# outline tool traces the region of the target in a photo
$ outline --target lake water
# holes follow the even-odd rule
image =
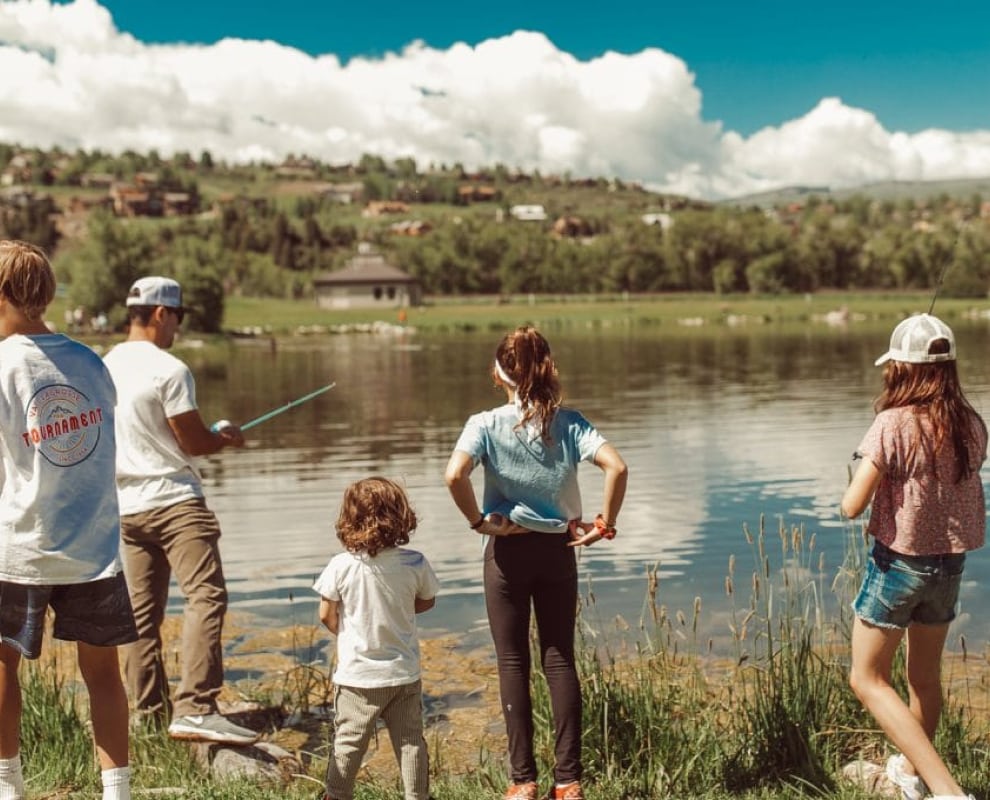
[[[746,595],[754,561],[742,527],[757,528],[761,514],[773,532],[781,520],[815,535],[826,587],[841,564],[850,529],[840,518],[837,504],[847,482],[852,453],[872,419],[881,373],[872,361],[886,349],[891,325],[863,322],[841,330],[818,324],[782,326],[767,323],[690,329],[677,326],[544,330],[558,360],[567,403],[581,409],[618,448],[631,467],[628,494],[619,519],[619,537],[579,552],[583,587],[594,591],[593,623],[609,628],[619,616],[634,628],[644,610],[647,570],[659,564],[659,602],[690,617],[695,596],[703,598],[698,635],[719,641],[728,634],[725,582],[730,557],[735,555],[739,594]],[[341,549],[332,529],[344,487],[371,473],[397,478],[406,486],[421,522],[411,544],[428,555],[443,585],[436,608],[419,619],[425,633],[455,633],[471,641],[487,641],[481,582],[480,538],[469,529],[449,498],[442,475],[453,444],[469,414],[502,401],[486,374],[499,332],[434,335],[357,334],[238,343],[222,353],[179,349],[197,374],[200,403],[207,421],[223,417],[242,423],[334,380],[336,388],[251,430],[247,450],[226,452],[203,461],[208,503],[218,514],[224,531],[222,546],[233,612],[252,616],[255,625],[318,624],[312,582],[330,557]],[[988,322],[950,320],[957,333],[962,380],[975,407],[990,418],[990,368],[987,361]],[[949,643],[963,633],[972,644],[987,642],[990,624],[990,550],[970,555],[962,595],[962,612]],[[580,476],[587,517],[598,512],[602,473],[587,464]]]

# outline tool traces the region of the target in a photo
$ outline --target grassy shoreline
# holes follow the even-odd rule
[[[528,322],[547,327],[569,326],[730,325],[825,321],[826,315],[846,309],[852,321],[894,319],[930,309],[931,293],[828,293],[801,295],[772,296],[677,294],[649,295],[601,295],[432,298],[425,305],[404,310],[407,325],[424,332],[498,330]],[[294,333],[302,328],[365,325],[377,322],[400,324],[398,308],[387,308],[320,310],[312,300],[291,300],[232,297],[227,298],[224,325],[226,331],[251,331],[272,335]],[[935,312],[949,319],[963,315],[984,313],[990,306],[990,300],[938,298]]]
[[[421,306],[401,309],[389,306],[345,309],[322,309],[312,300],[228,296],[226,300],[222,330],[227,337],[316,335],[364,329],[376,324],[387,329],[402,326],[424,333],[500,331],[526,323],[549,329],[624,329],[660,327],[672,331],[715,327],[794,325],[808,323],[842,325],[840,313],[846,313],[848,323],[887,322],[930,309],[932,293],[865,292],[847,293],[830,291],[803,295],[722,295],[691,293],[639,295],[543,295],[431,297]],[[959,318],[990,318],[990,299],[939,298],[934,313],[950,321]],[[66,299],[56,297],[45,317],[58,331],[65,328]],[[120,337],[121,331],[98,334],[86,331],[81,334],[86,340],[107,341]]]
[[[845,597],[859,585],[865,551],[858,526],[847,527],[847,557],[836,575],[821,569],[814,535],[780,521],[775,530],[765,530],[762,518],[756,531],[743,530],[752,555],[751,567],[731,560],[725,588],[732,600],[733,653],[715,658],[696,630],[702,599],[684,612],[665,607],[657,573],[646,576],[646,599],[652,614],[641,624],[636,644],[610,642],[608,631],[579,626],[578,668],[584,700],[583,742],[587,800],[647,800],[672,797],[712,800],[781,800],[811,796],[866,800],[871,790],[843,778],[843,767],[861,758],[880,765],[891,748],[848,688],[848,602],[832,615],[824,612],[824,593]],[[167,790],[193,800],[313,799],[328,755],[329,725],[325,717],[306,713],[326,706],[331,696],[330,664],[311,655],[312,626],[265,633],[255,644],[260,657],[289,653],[293,658],[269,661],[266,680],[225,687],[226,697],[257,700],[270,707],[281,722],[265,732],[267,740],[291,749],[301,767],[290,779],[277,785],[205,775],[188,748],[148,731],[133,738],[135,797]],[[498,800],[505,787],[504,745],[493,665],[485,653],[464,653],[454,641],[427,640],[422,651],[434,800]],[[80,694],[61,690],[66,676],[30,665],[25,704],[25,760],[35,796],[64,797],[95,793],[96,780]],[[986,671],[986,654],[947,658],[945,671],[946,706],[935,744],[963,785],[983,800],[990,789]],[[401,799],[387,737],[380,733],[371,759],[361,773],[355,800]],[[547,790],[553,761],[549,695],[541,673],[532,678],[536,731],[535,746],[542,788]],[[234,624],[227,639],[260,633]],[[895,664],[894,684],[904,690],[904,664]],[[182,620],[169,617],[167,635],[173,642]]]

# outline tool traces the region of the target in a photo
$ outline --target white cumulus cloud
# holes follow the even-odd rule
[[[94,149],[209,152],[228,161],[278,161],[291,152],[338,163],[356,160],[365,152],[391,159],[411,156],[421,165],[459,162],[470,168],[498,163],[546,173],[621,177],[664,190],[715,199],[797,183],[839,187],[886,179],[914,180],[990,175],[990,131],[959,133],[934,129],[915,134],[887,131],[870,111],[848,107],[836,98],[825,98],[804,116],[744,137],[702,117],[702,94],[687,63],[655,47],[627,55],[610,52],[584,62],[555,47],[542,33],[521,31],[474,45],[456,44],[442,51],[414,41],[400,53],[342,63],[333,55],[314,57],[276,42],[226,39],[212,45],[149,45],[117,30],[108,11],[95,0],[56,5],[49,0],[5,0],[0,8],[0,110],[0,140],[34,146]]]

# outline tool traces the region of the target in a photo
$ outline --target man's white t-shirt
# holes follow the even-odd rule
[[[195,381],[187,365],[153,343],[145,341],[127,341],[117,345],[103,358],[116,384],[118,402],[116,418],[117,460],[116,476],[121,515],[128,515],[166,507],[188,500],[203,497],[200,474],[192,458],[181,449],[167,419],[196,409]]]
[[[339,631],[337,637],[337,663],[332,678],[335,684],[357,688],[381,688],[405,685],[419,680],[421,672],[418,633],[415,610],[415,599],[429,600],[436,596],[439,584],[431,566],[423,554],[411,549],[393,547],[380,552],[375,557],[347,552],[334,556],[312,587],[321,597],[340,603]]]
[[[114,483],[114,385],[99,356],[87,347],[63,335],[14,335],[0,341],[0,580],[29,585],[61,585],[87,582],[110,577],[120,572],[118,503]]]

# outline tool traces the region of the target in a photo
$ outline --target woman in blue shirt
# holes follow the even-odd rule
[[[484,579],[487,612],[497,655],[501,701],[507,731],[512,782],[505,793],[506,800],[536,800],[538,793],[529,680],[530,670],[529,630],[531,613],[535,612],[542,666],[549,686],[555,726],[555,773],[554,800],[583,800],[581,785],[581,697],[574,656],[574,638],[577,604],[577,572],[574,548],[614,537],[616,519],[625,494],[628,470],[621,456],[578,411],[561,406],[561,386],[547,340],[533,328],[525,325],[506,335],[498,345],[491,373],[496,385],[506,392],[507,403],[469,417],[446,468],[445,479],[454,501],[474,531],[489,536],[485,546]],[[584,522],[576,474],[580,461],[590,461],[603,471],[605,478],[601,510],[593,522]],[[484,497],[480,509],[469,476],[477,464],[484,466]]]

